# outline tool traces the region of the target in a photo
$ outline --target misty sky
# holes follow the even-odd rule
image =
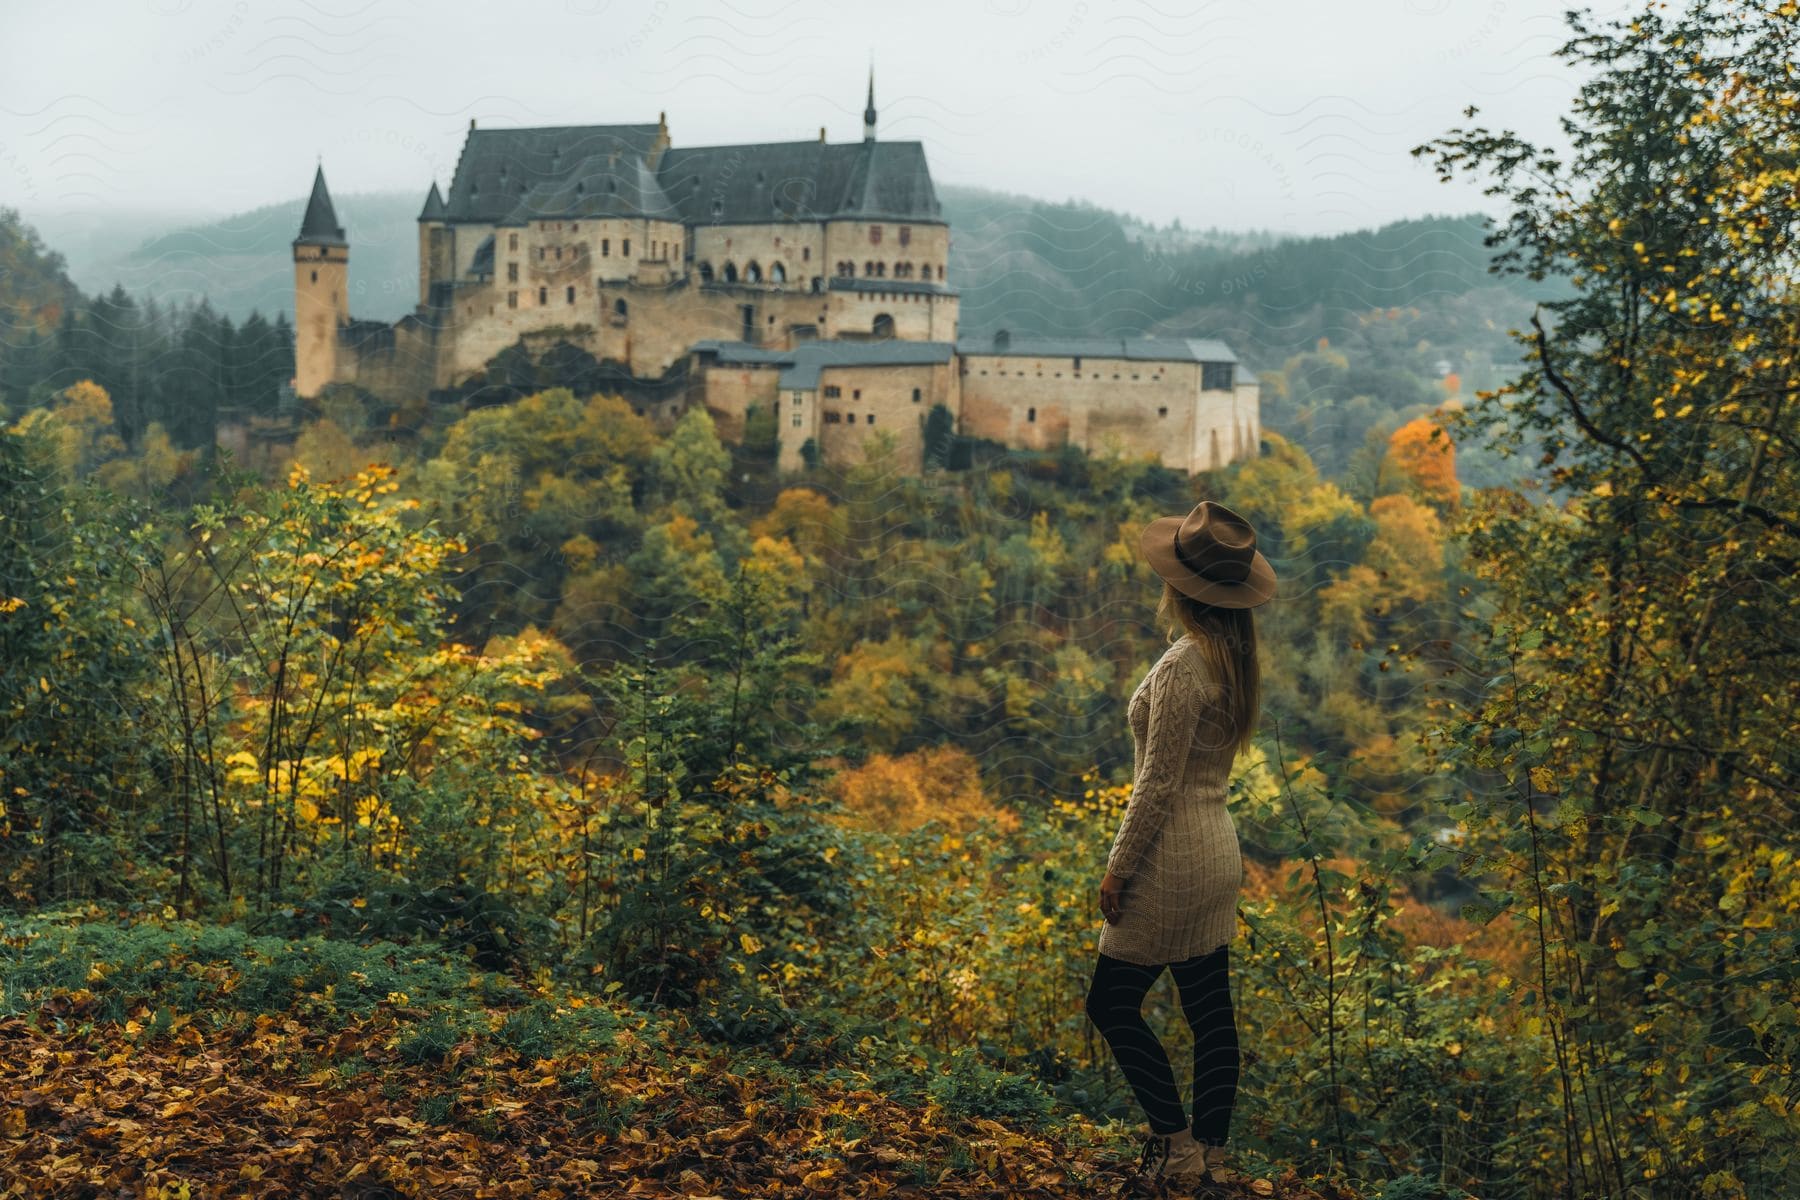
[[[1563,3],[1546,0],[1281,0],[1196,3],[1083,0],[971,0],[878,5],[807,0],[557,0],[500,5],[413,0],[128,0],[40,3],[0,0],[0,204],[33,213],[129,209],[230,213],[305,194],[318,155],[335,193],[447,186],[470,118],[491,126],[654,122],[665,111],[675,146],[816,138],[822,124],[833,142],[859,139],[866,72],[874,54],[880,137],[922,141],[937,181],[990,187],[1052,200],[1080,198],[1160,223],[1313,233],[1347,230],[1427,213],[1496,209],[1471,185],[1443,185],[1407,149],[1456,125],[1472,102],[1485,122],[1550,140],[1578,82],[1551,53],[1564,40]],[[1641,8],[1641,4],[1595,3],[1602,15]]]

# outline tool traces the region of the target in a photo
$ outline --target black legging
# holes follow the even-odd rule
[[[1223,1145],[1227,1139],[1239,1074],[1239,1049],[1228,976],[1228,945],[1213,952],[1166,966],[1142,966],[1100,954],[1086,1002],[1086,1011],[1110,1046],[1154,1133],[1175,1133],[1188,1125],[1166,1050],[1142,1016],[1143,998],[1165,969],[1170,970],[1178,986],[1181,1008],[1194,1037],[1194,1137],[1210,1145]]]

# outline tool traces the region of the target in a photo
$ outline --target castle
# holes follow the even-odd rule
[[[921,469],[927,412],[943,404],[957,432],[1034,450],[1068,445],[1154,459],[1187,473],[1254,456],[1261,436],[1257,384],[1224,344],[1194,339],[958,337],[958,292],[945,281],[951,240],[919,141],[878,141],[872,75],[860,143],[800,142],[673,148],[664,114],[656,124],[480,129],[472,121],[446,197],[433,182],[418,219],[419,291],[416,311],[392,324],[350,319],[347,300],[348,238],[338,223],[320,165],[294,248],[297,394],[311,398],[329,383],[352,383],[383,399],[419,398],[470,379],[508,346],[537,353],[567,342],[635,384],[627,389],[638,412],[663,424],[691,405],[705,404],[725,438],[739,439],[752,406],[775,416],[781,469],[800,469],[809,449],[826,462],[853,462],[873,430],[892,430],[902,463]]]

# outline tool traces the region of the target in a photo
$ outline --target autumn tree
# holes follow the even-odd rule
[[[1800,249],[1800,121],[1795,121],[1800,5],[1728,0],[1671,11],[1659,3],[1612,23],[1575,12],[1560,56],[1586,79],[1564,124],[1568,152],[1474,126],[1420,147],[1446,178],[1475,173],[1511,210],[1493,238],[1499,271],[1535,279],[1566,276],[1574,294],[1542,305],[1520,338],[1531,354],[1524,373],[1466,410],[1466,423],[1504,452],[1533,454],[1566,503],[1546,505],[1496,493],[1463,519],[1471,566],[1496,596],[1496,681],[1447,730],[1449,752],[1491,780],[1461,811],[1506,870],[1488,899],[1493,912],[1516,911],[1541,949],[1530,1004],[1556,1044],[1559,1133],[1549,1144],[1568,1194],[1622,1194],[1652,1178],[1671,1195],[1779,1191],[1794,1162],[1793,1112],[1767,1071],[1800,1051],[1793,1004],[1800,875],[1789,849],[1800,783],[1793,715],[1800,707],[1795,568],[1800,552],[1800,488],[1795,456],[1800,314],[1794,273]]]
[[[1419,499],[1445,507],[1455,506],[1461,492],[1455,471],[1455,449],[1446,430],[1436,422],[1426,417],[1417,417],[1403,425],[1391,435],[1377,486],[1378,493],[1408,491]]]

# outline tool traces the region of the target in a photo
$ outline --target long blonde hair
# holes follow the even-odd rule
[[[1234,754],[1250,750],[1260,706],[1260,674],[1253,609],[1214,606],[1184,594],[1165,580],[1163,593],[1155,614],[1172,644],[1185,632],[1193,639],[1212,666],[1212,676],[1226,687],[1225,709],[1229,720]]]

